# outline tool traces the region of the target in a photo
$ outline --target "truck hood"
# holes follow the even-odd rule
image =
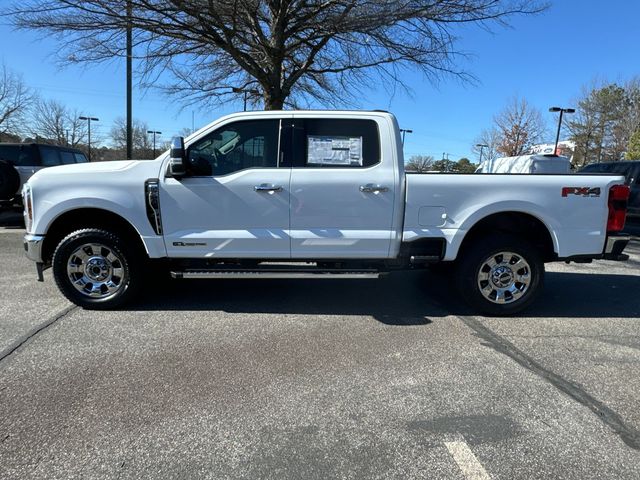
[[[74,164],[45,168],[38,171],[29,179],[28,184],[35,189],[49,188],[74,188],[94,186],[117,185],[122,185],[128,181],[141,182],[149,178],[154,178],[159,175],[162,159],[156,160],[132,160]]]
[[[34,176],[42,177],[59,175],[76,174],[107,173],[126,170],[141,162],[140,160],[125,160],[121,161],[115,161],[88,163],[74,164],[45,168],[37,172]]]

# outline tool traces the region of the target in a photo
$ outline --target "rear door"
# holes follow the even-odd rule
[[[386,125],[373,119],[329,118],[303,118],[294,118],[291,184],[291,248],[292,258],[388,258],[391,242],[395,189],[394,164],[391,158],[384,159],[380,132]]]
[[[281,164],[281,150],[280,139],[281,117],[254,120],[238,120],[224,124],[188,146],[189,176],[180,179],[164,178],[161,183],[160,204],[166,249],[169,257],[212,258],[290,258],[289,225],[289,196],[290,168]]]

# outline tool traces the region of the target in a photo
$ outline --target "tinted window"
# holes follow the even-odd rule
[[[76,153],[72,154],[74,155],[76,163],[87,163],[88,161],[87,157],[84,154],[80,153]]]
[[[16,166],[36,166],[37,162],[32,153],[33,151],[31,145],[0,145],[0,160],[6,160]]]
[[[4,160],[17,166],[19,160],[20,150],[20,145],[13,146],[15,145],[2,145],[0,148],[0,160]]]
[[[611,171],[611,173],[616,174],[624,175],[625,176],[627,181],[629,181],[631,166],[630,164],[626,163],[622,163],[618,164],[613,164]]]
[[[40,150],[42,162],[42,166],[47,167],[60,165],[61,163],[59,152],[57,149],[45,146],[41,146]]]
[[[61,159],[63,164],[72,164],[76,163],[75,160],[74,156],[72,152],[65,151],[61,151],[60,153]]]
[[[221,127],[189,147],[188,152],[189,167],[192,175],[201,176],[215,176],[226,175],[241,170],[251,168],[272,168],[278,166],[278,152],[279,120],[256,120],[235,122]]]
[[[610,173],[612,169],[612,164],[604,163],[600,164],[592,164],[587,166],[580,170],[581,173]]]
[[[294,167],[323,168],[354,168],[369,167],[380,162],[380,146],[378,128],[374,120],[319,119],[306,119],[302,120],[295,120],[294,133]]]

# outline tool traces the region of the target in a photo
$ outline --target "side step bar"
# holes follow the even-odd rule
[[[331,270],[318,270],[312,271],[290,270],[200,270],[171,271],[171,277],[175,279],[217,279],[221,278],[232,279],[247,279],[252,278],[275,279],[281,278],[286,279],[313,278],[320,279],[337,278],[348,279],[379,278],[384,272],[372,270],[335,271]]]

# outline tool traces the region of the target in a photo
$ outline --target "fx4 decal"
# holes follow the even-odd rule
[[[573,195],[585,197],[600,197],[601,191],[600,187],[562,187],[562,197],[568,197],[569,195]]]

